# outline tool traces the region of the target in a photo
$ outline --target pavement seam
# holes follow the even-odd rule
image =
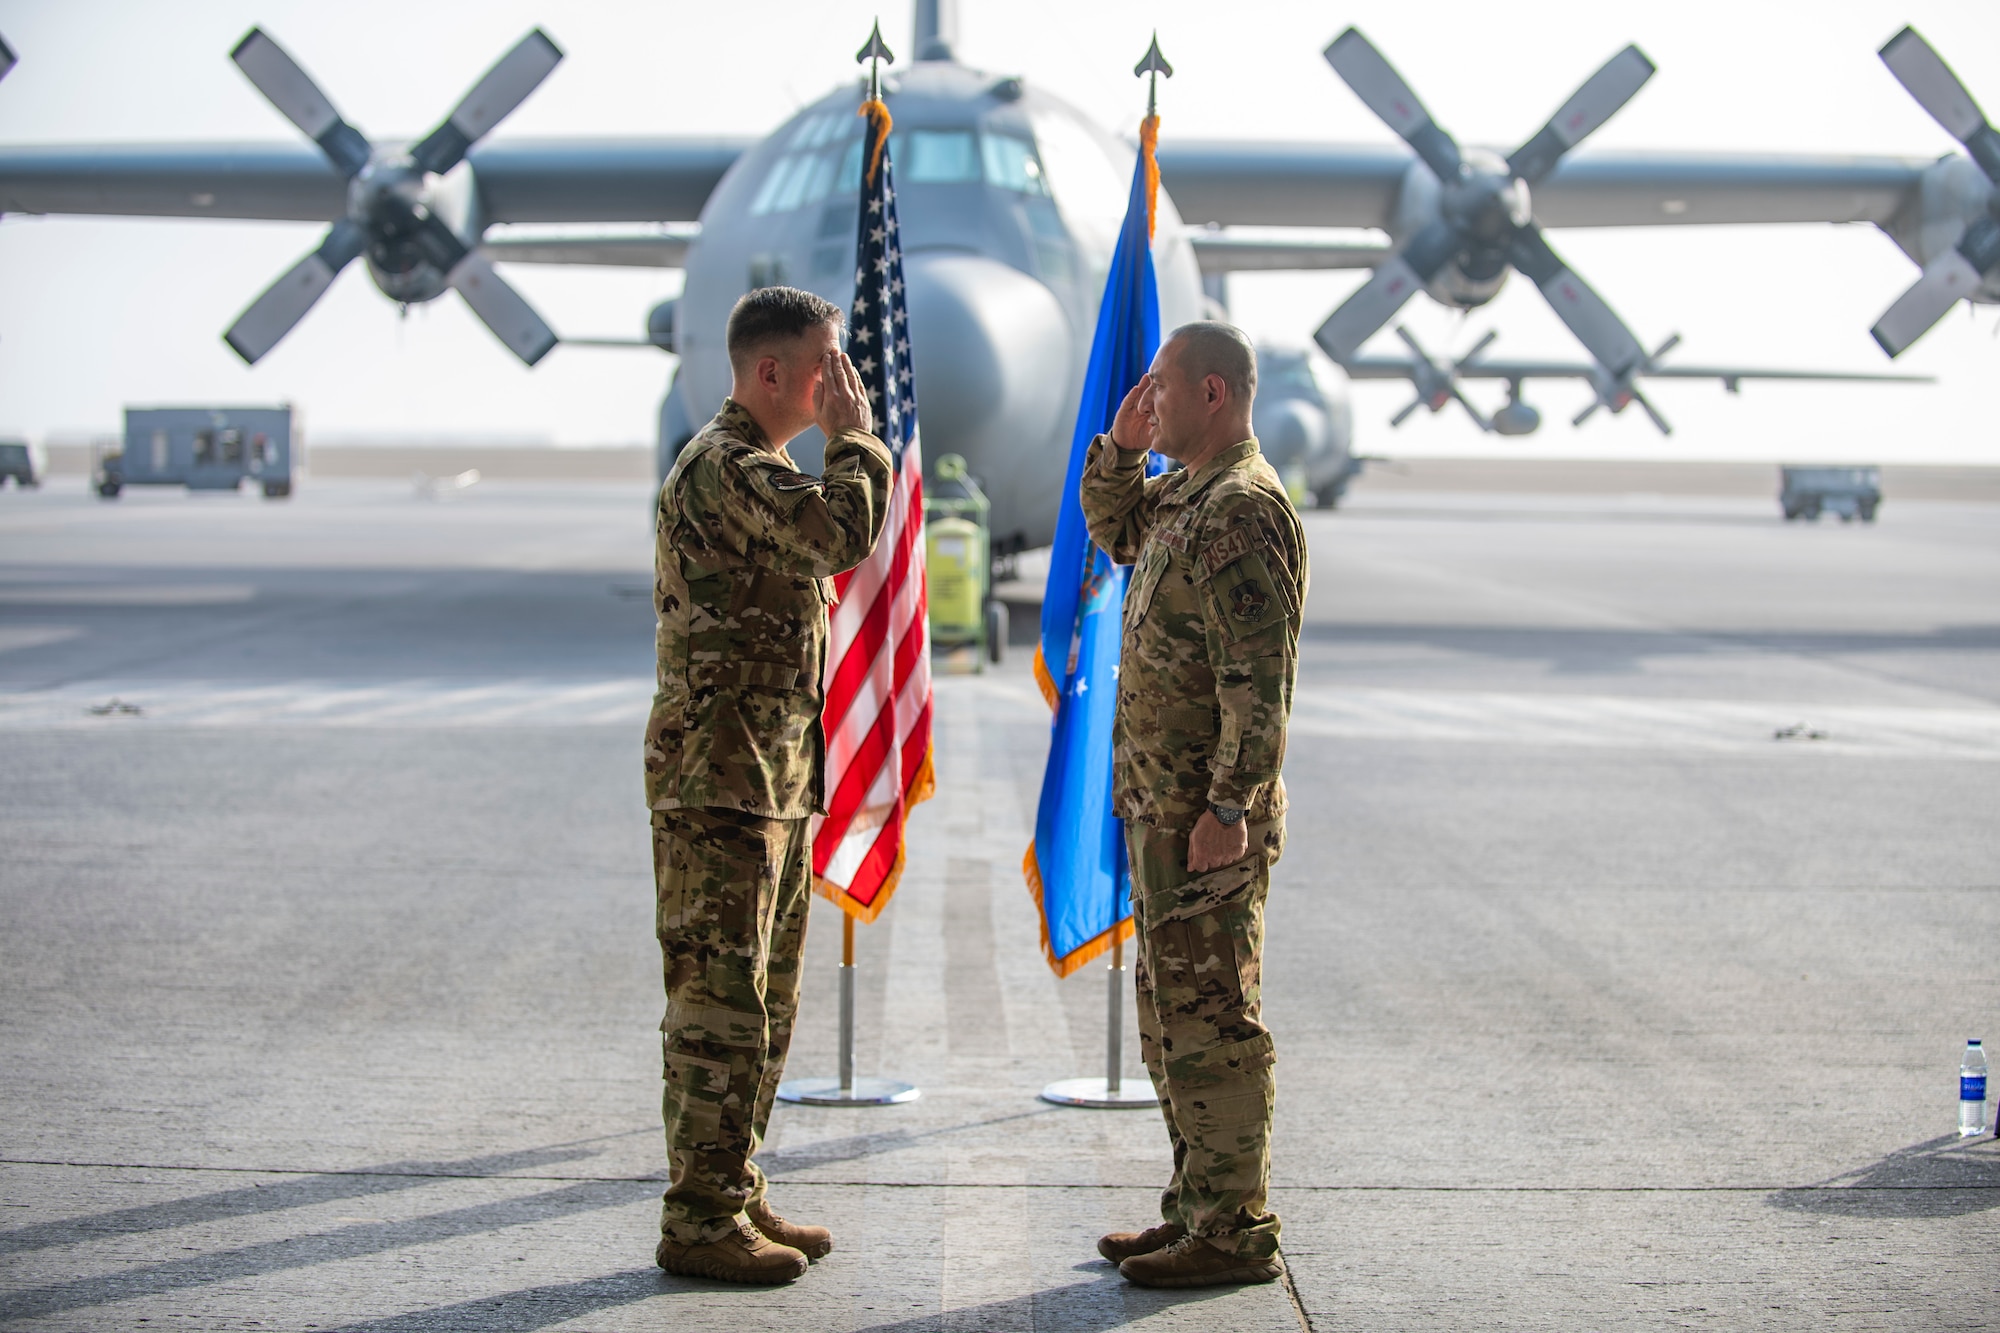
[[[1283,1263],[1280,1279],[1302,1333],[1314,1333],[1312,1322],[1298,1291],[1290,1263]]]

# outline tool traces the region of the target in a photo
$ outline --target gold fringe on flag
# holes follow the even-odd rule
[[[1157,114],[1151,114],[1142,121],[1140,136],[1140,148],[1146,171],[1147,194],[1146,211],[1149,241],[1153,240],[1155,234],[1160,173],[1156,156],[1160,119]]]
[[[891,115],[885,103],[877,99],[870,99],[861,104],[857,111],[858,115],[868,118],[875,133],[875,145],[867,166],[865,184],[873,186],[893,123]],[[1153,169],[1152,179],[1157,182],[1157,170]]]
[[[896,858],[880,889],[871,902],[863,903],[849,895],[844,888],[820,876],[814,876],[813,890],[862,924],[872,923],[886,907],[899,883],[906,859],[908,814],[916,806],[932,798],[935,793],[935,778],[932,760],[934,748],[929,749],[903,800],[906,827],[904,839],[899,841]]]
[[[1060,689],[1054,681],[1045,660],[1041,647],[1038,644],[1033,662],[1034,675],[1045,701],[1052,711],[1058,708],[1060,701]]]
[[[1034,845],[1031,841],[1022,864],[1023,875],[1034,899],[1040,924],[1041,943],[1046,959],[1059,978],[1066,977],[1113,948],[1116,943],[1132,939],[1135,933],[1133,919],[1129,916],[1119,921],[1115,926],[1086,942],[1068,954],[1058,957],[1053,951],[1042,901],[1043,886]]]

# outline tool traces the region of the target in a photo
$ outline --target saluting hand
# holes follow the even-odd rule
[[[873,431],[873,417],[865,386],[847,355],[843,351],[835,350],[826,354],[819,383],[814,393],[814,408],[816,423],[829,440],[841,430]]]
[[[1118,448],[1129,451],[1150,449],[1153,437],[1153,420],[1144,409],[1142,401],[1150,384],[1150,375],[1142,375],[1123,400],[1115,416],[1110,432],[1111,439]]]

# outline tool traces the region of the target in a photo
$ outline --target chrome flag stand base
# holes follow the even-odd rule
[[[1122,1109],[1158,1107],[1158,1100],[1149,1083],[1131,1083],[1122,1079],[1122,1004],[1125,970],[1123,963],[1123,940],[1115,941],[1108,977],[1106,1076],[1059,1080],[1046,1086],[1039,1093],[1041,1099],[1054,1104],[1095,1109]]]
[[[855,979],[853,918],[843,913],[843,960],[839,970],[840,1045],[838,1078],[796,1079],[780,1083],[776,1095],[779,1100],[795,1104],[841,1107],[876,1106],[911,1102],[921,1097],[920,1089],[906,1082],[875,1078],[857,1078],[855,1074]]]

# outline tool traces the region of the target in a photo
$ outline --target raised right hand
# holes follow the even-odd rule
[[[821,380],[815,395],[815,421],[829,441],[841,430],[873,431],[873,420],[868,395],[859,375],[845,353],[837,350],[827,353],[823,364]]]
[[[1150,448],[1152,439],[1152,420],[1142,411],[1141,401],[1150,383],[1150,375],[1142,374],[1139,380],[1127,394],[1119,407],[1109,432],[1113,443],[1122,450],[1137,451]]]

